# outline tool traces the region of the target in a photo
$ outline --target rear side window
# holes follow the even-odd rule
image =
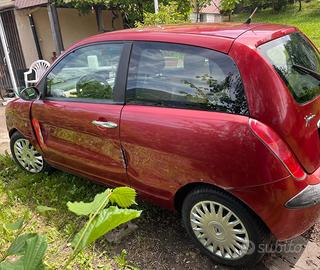
[[[304,103],[313,99],[320,94],[320,81],[302,68],[308,69],[317,73],[320,73],[320,57],[319,53],[301,33],[293,33],[267,43],[260,46],[258,49],[263,56],[270,62],[286,84],[296,101],[300,103]]]
[[[127,88],[127,103],[132,104],[194,109],[232,113],[239,114],[248,114],[247,105],[242,82],[239,72],[235,64],[231,58],[225,54],[210,50],[197,47],[165,43],[147,42],[135,42],[133,48],[129,70]]]

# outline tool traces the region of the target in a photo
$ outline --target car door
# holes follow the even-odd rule
[[[247,142],[245,140],[251,133],[248,127],[248,112],[246,100],[240,74],[232,59],[227,55],[211,50],[197,47],[167,43],[147,42],[134,42],[132,50],[127,82],[126,103],[121,115],[121,142],[128,162],[127,169],[129,179],[133,186],[148,196],[157,197],[163,205],[180,186],[193,182],[213,182],[219,186],[235,186],[241,184],[241,178],[248,177],[254,166],[254,162],[246,157]],[[223,181],[228,179],[228,183]]]
[[[126,170],[119,139],[120,117],[124,102],[124,83],[131,44],[118,42],[108,42],[89,45],[74,49],[61,59],[47,74],[39,85],[42,89],[42,98],[33,103],[31,113],[33,124],[45,159],[54,166],[94,178],[101,181],[114,181],[115,183],[124,182],[126,178]]]

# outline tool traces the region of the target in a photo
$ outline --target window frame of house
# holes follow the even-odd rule
[[[199,22],[206,22],[205,18],[206,20],[206,14],[204,13],[199,13]]]

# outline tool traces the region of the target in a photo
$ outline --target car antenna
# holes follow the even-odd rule
[[[246,21],[245,24],[250,24],[252,20],[252,18],[258,9],[258,7],[256,7],[252,13]]]

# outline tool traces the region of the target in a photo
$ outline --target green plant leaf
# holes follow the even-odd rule
[[[19,260],[12,262],[4,261],[0,263],[0,270],[24,270],[24,267],[22,259],[19,259]]]
[[[102,193],[97,194],[92,202],[87,203],[83,202],[68,202],[67,205],[69,210],[77,215],[89,215],[95,212],[100,208],[103,209],[108,203],[110,201],[105,199],[110,196],[111,192],[111,189],[107,189]]]
[[[43,258],[45,254],[47,247],[46,237],[40,235],[36,235],[26,241],[26,249],[25,254],[22,259],[23,260],[24,270],[38,270],[43,268]]]
[[[21,229],[21,226],[22,228],[24,222],[24,218],[20,218],[14,223],[5,224],[5,228],[9,230],[13,230],[12,231]]]
[[[41,205],[37,206],[36,208],[39,213],[44,213],[50,211],[55,211],[58,209],[50,207]]]
[[[16,255],[22,255],[25,253],[26,247],[26,241],[36,236],[36,234],[34,233],[27,233],[17,237],[12,243],[10,247],[8,249],[6,253],[7,256]]]
[[[134,204],[136,204],[135,200],[136,196],[136,192],[134,189],[127,187],[119,187],[114,189],[113,189],[112,193],[110,196],[110,200],[112,203],[116,203],[119,206],[123,208],[127,208]]]
[[[118,226],[131,220],[140,217],[141,211],[130,209],[121,209],[116,206],[111,206],[108,208],[102,210],[98,216],[97,215],[84,233],[86,227],[82,228],[76,235],[72,242],[72,247],[77,247],[77,250],[73,250],[75,254],[105,234],[114,229]],[[82,239],[79,245],[76,244]]]

